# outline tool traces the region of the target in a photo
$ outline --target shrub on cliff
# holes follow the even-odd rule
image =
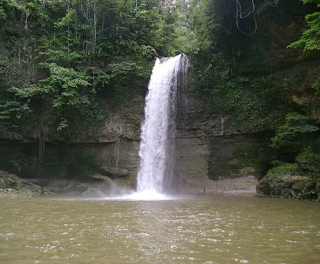
[[[317,185],[320,179],[320,156],[312,152],[310,147],[296,157],[296,163],[282,163],[268,171],[266,175],[261,180],[257,186],[257,190],[258,194],[274,197],[289,198],[306,199],[310,200],[312,199],[320,199],[320,191]]]
[[[311,123],[309,118],[301,114],[297,113],[288,113],[285,118],[284,123],[277,128],[275,136],[271,139],[272,141],[271,147],[276,148],[285,147],[289,146],[294,148],[303,146],[303,140],[310,134],[315,132],[319,130],[319,127]]]

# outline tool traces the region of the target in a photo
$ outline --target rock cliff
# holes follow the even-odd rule
[[[202,58],[199,50],[192,55],[191,61],[193,64],[188,85],[179,87],[177,107],[177,130],[175,160],[175,174],[183,183],[184,188],[187,192],[198,193],[255,194],[255,186],[262,177],[266,175],[258,187],[258,191],[262,194],[277,196],[279,192],[275,183],[300,189],[308,188],[309,184],[301,186],[296,184],[300,181],[312,181],[313,186],[318,189],[319,183],[313,178],[306,180],[305,175],[300,173],[296,175],[289,174],[276,176],[267,172],[273,166],[269,163],[274,160],[294,161],[300,149],[286,148],[282,149],[270,148],[271,139],[287,114],[295,112],[302,113],[318,126],[320,122],[319,93],[315,90],[314,86],[320,74],[320,55],[318,50],[302,58],[300,51],[286,48],[289,44],[298,39],[306,26],[304,17],[306,13],[300,1],[277,1],[279,5],[271,9],[266,2],[261,8],[258,21],[259,27],[255,35],[249,36],[240,33],[231,19],[231,9],[221,13],[221,21],[213,21],[221,30],[211,47],[203,51]],[[78,155],[94,155],[95,165],[101,173],[124,185],[135,188],[137,171],[139,166],[139,153],[140,129],[144,114],[144,94],[138,93],[130,99],[118,106],[106,106],[107,115],[103,123],[80,131],[69,141],[59,138],[56,130],[50,131],[45,139],[45,157],[51,156],[51,160],[43,162],[50,168],[52,161],[58,161],[64,166],[55,165],[53,175],[43,175],[48,178],[66,176],[66,169],[76,171],[72,177],[76,177],[79,172],[72,164],[71,157]],[[1,145],[0,160],[5,165],[10,153],[10,165],[7,170],[29,178],[37,173],[39,140],[39,131],[32,130],[21,133],[17,130],[8,131],[1,128],[0,141]],[[79,159],[77,165],[83,165],[89,159]],[[225,3],[221,0],[221,8],[225,8]],[[302,142],[309,140],[304,134]],[[309,136],[317,138],[318,132]]]

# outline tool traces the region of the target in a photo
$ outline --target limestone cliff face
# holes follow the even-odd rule
[[[213,111],[208,102],[188,87],[180,87],[177,105],[177,131],[175,161],[175,176],[182,180],[185,191],[195,193],[236,193],[253,194],[258,180],[264,176],[269,168],[274,152],[269,146],[272,135],[267,131],[256,133],[246,132],[239,124],[233,115]],[[97,166],[102,173],[126,185],[135,188],[136,178],[140,160],[139,155],[140,128],[144,118],[144,111],[145,99],[142,95],[137,97],[123,105],[108,111],[107,117],[101,126],[93,128],[88,131],[84,130],[78,137],[76,143],[69,144],[67,149],[70,153],[75,152],[83,154],[95,154]],[[303,81],[298,95],[294,89],[287,98],[294,104],[302,105],[308,102],[306,93],[307,89],[319,70],[319,66],[313,68]],[[36,132],[28,136],[16,134],[2,134],[3,142],[10,139],[16,142],[30,142],[36,146],[38,142],[38,136]],[[281,85],[285,88],[293,77],[289,71],[286,75],[282,75],[280,79],[284,81]],[[46,145],[49,149],[54,139],[49,137]],[[317,111],[315,110],[314,118],[318,119]],[[33,152],[35,159],[38,154]]]
[[[111,110],[107,110],[108,114],[103,125],[99,127],[90,129],[89,131],[86,131],[78,141],[97,143],[102,143],[119,142],[121,138],[123,139],[137,141],[140,139],[140,128],[144,113],[144,97],[139,95],[130,101]]]
[[[208,104],[191,91],[187,89],[181,89],[178,104],[176,155],[176,174],[185,181],[186,188],[194,192],[219,193],[231,193],[231,192],[251,194],[255,192],[254,188],[258,178],[261,177],[267,168],[270,157],[270,152],[267,147],[269,140],[268,136],[261,134],[245,134],[240,132],[238,127],[234,122],[234,117],[217,112],[212,112]]]
[[[268,138],[260,135],[241,134],[233,124],[231,116],[224,116],[217,113],[211,113],[202,101],[193,94],[181,87],[179,92],[176,147],[175,158],[175,175],[182,180],[186,192],[226,193],[235,191],[239,193],[254,193],[254,187],[258,178],[262,176],[268,165],[270,154],[267,150]],[[96,157],[96,163],[103,173],[115,179],[121,178],[122,183],[127,184],[134,188],[136,183],[136,177],[140,159],[138,153],[139,149],[140,131],[141,122],[143,122],[144,106],[144,98],[138,97],[109,115],[102,127],[89,133],[86,138],[82,137],[82,143],[86,143],[81,148],[82,153],[94,153]]]
[[[139,145],[141,130],[141,122],[143,121],[144,113],[145,98],[142,96],[137,96],[136,98],[108,112],[107,118],[102,126],[86,131],[81,137],[80,142],[84,144],[80,151],[87,154],[95,154],[96,158],[96,164],[102,173],[114,179],[118,179],[121,178],[121,182],[135,188],[136,182],[136,177],[140,159],[138,154],[139,150]]]

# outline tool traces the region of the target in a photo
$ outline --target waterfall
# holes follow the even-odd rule
[[[137,192],[147,192],[166,193],[172,191],[175,185],[174,174],[174,159],[176,124],[175,125],[176,111],[176,107],[177,87],[184,81],[183,77],[186,75],[188,66],[187,55],[181,54],[175,57],[161,59],[157,58],[153,69],[148,88],[148,93],[146,97],[145,114],[145,120],[142,125],[141,132],[141,139],[139,152],[140,160],[140,166],[137,178]]]

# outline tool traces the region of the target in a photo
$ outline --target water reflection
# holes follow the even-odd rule
[[[318,263],[320,251],[320,224],[318,220],[320,216],[319,204],[299,201],[254,198],[250,197],[191,197],[178,200],[146,201],[122,200],[68,200],[60,199],[0,200],[1,211],[0,220],[0,263],[213,263],[217,264],[232,263]]]

